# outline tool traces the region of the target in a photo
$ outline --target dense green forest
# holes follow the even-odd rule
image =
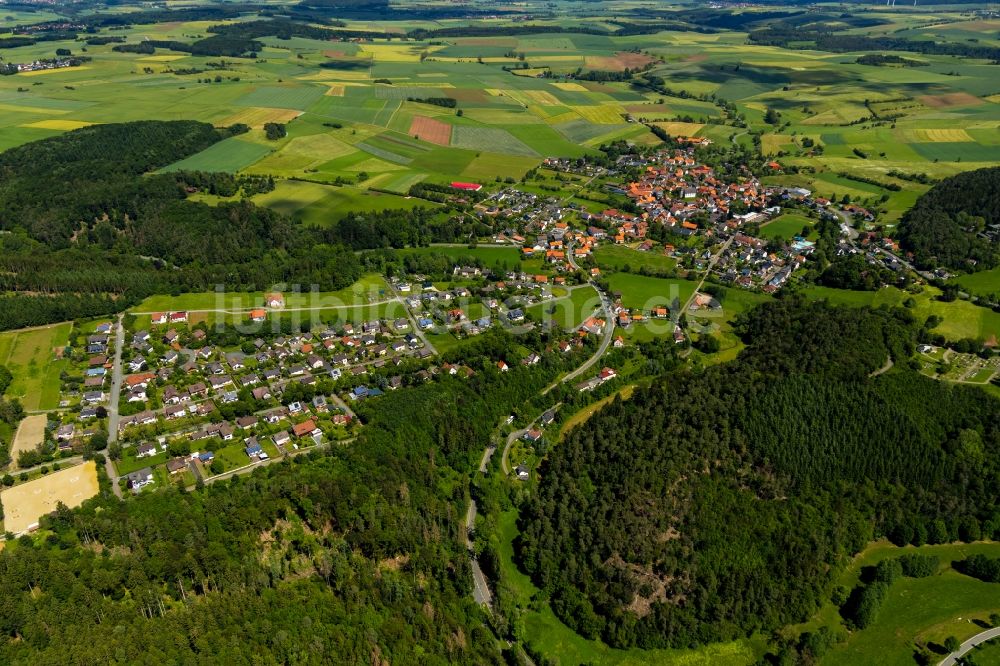
[[[481,352],[517,355],[514,340],[500,333],[484,336],[478,348],[459,359],[478,369],[470,380],[450,379],[397,391],[358,408],[366,426],[353,444],[303,456],[188,493],[174,489],[142,495],[127,502],[116,501],[106,483],[101,495],[76,511],[62,510],[43,524],[52,533],[42,538],[21,537],[0,552],[0,662],[7,664],[130,663],[355,663],[390,664],[501,663],[501,651],[471,596],[471,572],[462,539],[468,479],[492,427],[551,380],[554,368],[519,366],[501,375]]]
[[[614,401],[556,446],[540,470],[541,485],[521,513],[520,562],[548,596],[556,613],[580,634],[617,646],[676,647],[740,637],[806,619],[823,600],[840,565],[872,539],[885,534],[899,544],[1000,537],[998,401],[980,389],[937,382],[903,368],[870,378],[890,358],[900,361],[910,357],[917,328],[903,310],[840,309],[790,298],[757,308],[737,321],[736,330],[748,345],[734,363],[668,376],[624,402]]]
[[[1000,224],[1000,167],[992,167],[958,174],[939,182],[919,198],[915,204],[902,218],[899,229],[899,237],[903,248],[913,253],[915,263],[922,268],[935,268],[939,266],[960,270],[977,270],[991,268],[1000,261],[1000,229],[990,230],[990,225]],[[987,231],[992,231],[992,239],[985,237]]]

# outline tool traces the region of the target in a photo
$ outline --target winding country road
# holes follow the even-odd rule
[[[979,645],[993,639],[1000,637],[1000,627],[995,627],[982,632],[968,639],[962,643],[958,650],[950,654],[943,660],[937,666],[955,666],[958,662],[957,660]]]

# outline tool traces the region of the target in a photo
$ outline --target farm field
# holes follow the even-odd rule
[[[42,327],[0,333],[0,365],[5,365],[13,375],[13,379],[6,393],[6,397],[20,399],[26,410],[52,409],[58,406],[60,374],[68,362],[61,360],[62,351],[68,341],[72,323],[66,322]]]
[[[88,461],[83,464],[60,470],[2,491],[0,498],[5,514],[4,529],[15,534],[20,534],[28,530],[37,523],[40,517],[54,510],[59,502],[71,508],[78,506],[98,493],[98,486],[96,465],[95,461]]]
[[[405,43],[376,39],[362,45],[266,37],[259,59],[238,58],[212,82],[176,72],[208,68],[212,58],[158,48],[153,55],[114,52],[111,45],[88,45],[86,65],[5,77],[0,83],[0,149],[90,124],[133,120],[189,118],[221,125],[247,124],[252,130],[166,168],[261,173],[326,182],[366,174],[355,191],[345,187],[323,198],[306,188],[285,191],[274,207],[310,224],[324,224],[348,211],[408,207],[397,200],[370,201],[358,193],[373,188],[405,194],[414,183],[519,177],[547,156],[580,156],[617,137],[645,144],[655,139],[644,125],[626,122],[626,116],[654,121],[669,134],[706,137],[718,142],[749,142],[745,129],[706,122],[723,116],[708,95],[729,99],[761,135],[761,148],[786,164],[817,169],[815,174],[771,177],[811,187],[820,194],[876,199],[888,193],[883,221],[892,224],[927,186],[888,177],[892,170],[938,177],[1000,161],[1000,104],[991,67],[981,61],[926,55],[923,68],[868,67],[842,55],[749,44],[736,33],[663,32],[628,36],[613,35],[616,25],[588,19],[579,24],[611,31],[608,35],[534,34],[487,38],[457,36],[444,43],[413,39]],[[577,68],[616,71],[639,63],[683,95],[654,94],[618,81],[574,80]],[[188,40],[209,24],[180,21],[172,24],[138,25],[120,32],[130,43],[145,38]],[[6,49],[5,56],[11,62],[30,60],[73,42],[55,42]],[[950,23],[942,34],[959,42],[984,35],[969,21]],[[386,21],[352,24],[358,28],[378,27],[394,34],[432,24]],[[267,122],[287,123],[288,138],[266,141],[260,128]],[[897,192],[842,177],[844,172],[902,186]],[[889,15],[888,20],[924,38],[930,34],[904,16]],[[895,115],[893,124],[866,122],[866,99],[877,113]],[[761,122],[766,108],[781,111],[782,126],[772,128]],[[503,68],[519,65],[518,53],[531,63],[526,73]],[[450,98],[455,107],[431,105],[432,98]],[[811,154],[804,137],[823,147],[822,154]]]

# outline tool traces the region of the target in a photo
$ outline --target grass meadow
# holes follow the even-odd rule
[[[10,331],[0,333],[0,365],[5,365],[14,376],[5,397],[19,399],[27,410],[43,410],[56,408],[59,402],[60,388],[60,374],[68,365],[68,360],[62,360],[62,351],[68,342],[73,323],[66,322],[43,327]]]

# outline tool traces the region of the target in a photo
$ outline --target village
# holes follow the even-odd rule
[[[108,433],[109,472],[117,490],[133,492],[175,484],[189,487],[318,447],[350,443],[361,423],[356,411],[365,402],[402,387],[446,377],[470,378],[481,372],[506,372],[509,363],[539,364],[545,353],[568,359],[630,346],[636,326],[685,349],[693,339],[710,331],[723,310],[708,282],[771,295],[787,284],[816,248],[807,228],[784,243],[757,234],[788,207],[842,223],[838,253],[865,253],[866,260],[901,269],[891,238],[855,231],[851,223],[868,219],[868,211],[815,197],[805,189],[764,186],[749,173],[730,183],[696,160],[694,144],[684,147],[620,156],[611,168],[577,161],[546,160],[547,169],[597,179],[623,203],[618,208],[596,208],[505,185],[476,204],[475,213],[493,224],[492,247],[517,248],[517,265],[489,266],[484,260],[453,261],[446,274],[407,273],[373,277],[381,285],[368,301],[382,304],[361,317],[356,309],[290,307],[285,294],[273,291],[222,323],[211,312],[192,309],[131,313],[120,320],[95,322],[70,345],[71,370],[64,373],[59,421],[47,425],[58,456],[71,456],[96,434]],[[637,305],[632,294],[614,287],[608,276],[624,268],[605,260],[616,247],[635,257],[661,257],[668,267],[657,275],[694,282],[684,294],[659,294]],[[494,358],[488,368],[448,362],[450,345],[479,336],[494,328],[545,334],[546,346],[518,359]],[[616,368],[604,367],[582,374],[571,384],[577,393],[588,393],[619,377]]]

